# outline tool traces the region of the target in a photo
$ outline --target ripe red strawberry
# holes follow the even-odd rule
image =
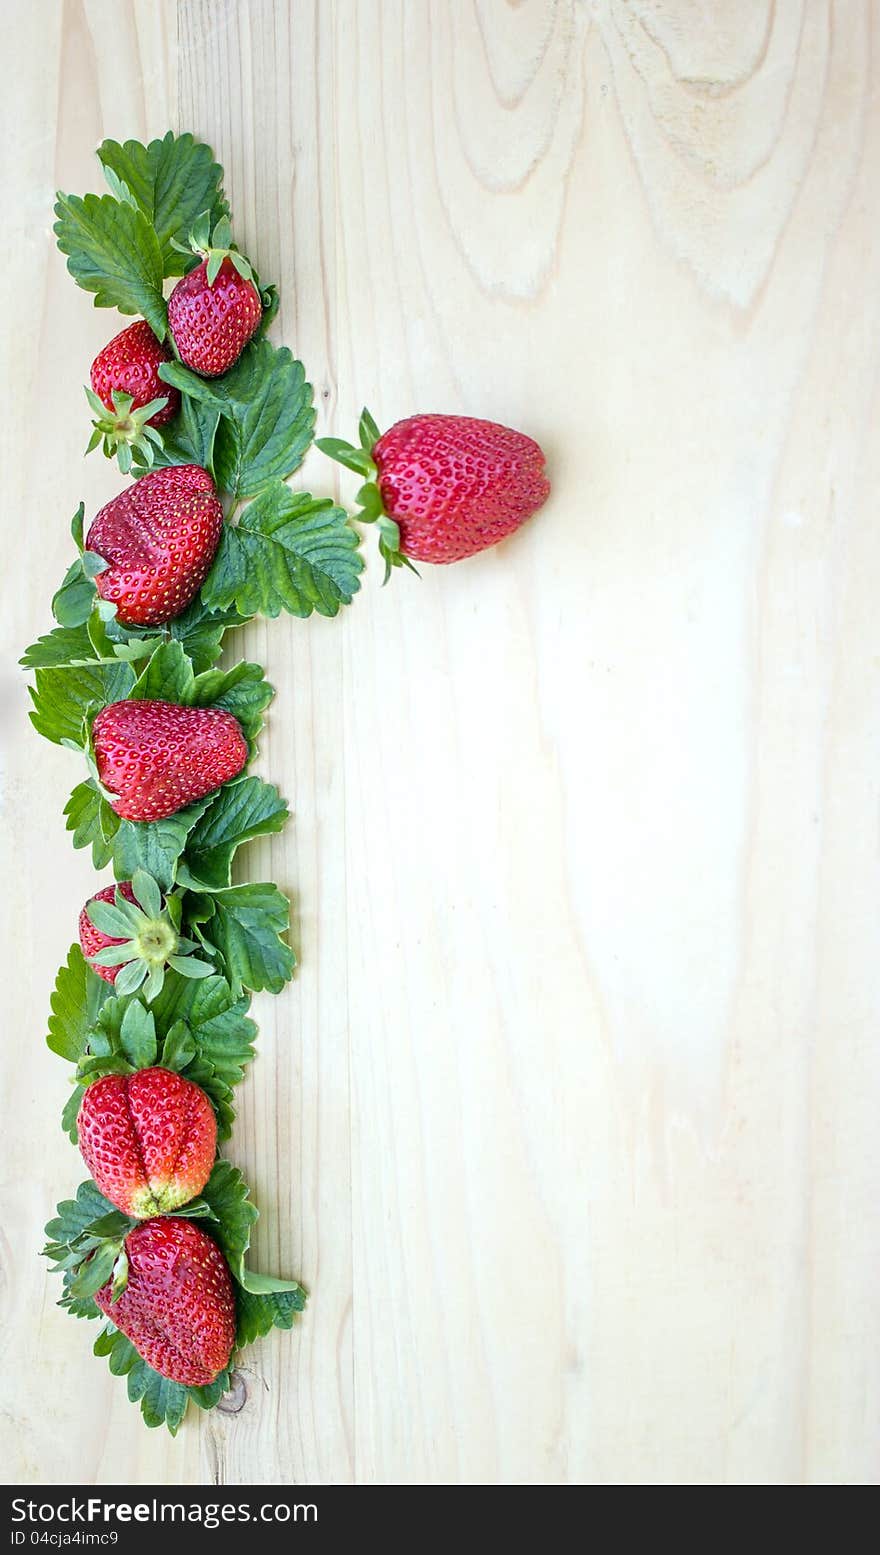
[[[106,947],[123,943],[121,939],[112,938],[99,930],[91,923],[87,910],[93,901],[113,903],[117,888],[129,903],[135,903],[135,897],[129,882],[122,882],[118,887],[112,884],[95,894],[80,912],[78,926],[79,942],[84,955],[87,960]],[[108,967],[91,963],[94,971],[107,982],[114,983],[120,966]]]
[[[189,1220],[160,1217],[134,1229],[125,1239],[124,1250],[127,1261],[127,1283],[116,1301],[112,1301],[112,1281],[103,1286],[94,1297],[99,1308],[130,1341],[148,1364],[167,1379],[188,1386],[208,1386],[227,1367],[235,1338],[235,1303],[228,1265],[215,1242]]]
[[[142,476],[99,511],[86,535],[86,549],[99,555],[111,564],[94,579],[100,597],[116,604],[118,620],[125,625],[158,625],[181,614],[193,599],[207,575],[219,543],[223,522],[222,508],[210,474],[197,464],[167,467]]]
[[[146,425],[161,427],[173,418],[180,406],[180,392],[158,377],[158,366],[172,359],[171,354],[157,339],[146,320],[138,320],[111,339],[94,360],[90,374],[91,387],[107,412],[114,412],[113,392],[129,395],[133,412],[142,409],[157,398],[165,398],[166,404],[151,415]]]
[[[543,451],[535,441],[524,434],[492,422],[460,416],[424,414],[398,422],[383,435],[365,410],[360,422],[360,448],[333,438],[317,441],[322,450],[368,478],[358,497],[365,510],[358,516],[379,523],[381,551],[388,570],[411,559],[436,563],[449,563],[475,554],[510,535],[543,504],[550,492]]]
[[[214,790],[239,773],[248,761],[248,748],[237,719],[219,708],[189,708],[159,700],[123,700],[104,707],[95,719],[92,730],[92,741],[100,782],[112,793],[111,806],[118,816],[131,821],[153,821],[169,816]]]
[[[252,272],[240,255],[225,253],[214,274],[210,259],[204,260],[178,282],[168,300],[169,325],[180,360],[202,376],[215,377],[225,373],[235,362],[260,325],[263,310],[260,294],[251,278]]]
[[[215,1115],[208,1096],[199,1086],[168,1069],[153,1067],[126,1074],[108,1074],[87,1086],[76,1121],[80,1150],[93,1179],[104,1196],[128,1216],[145,1218],[179,1209],[200,1193],[211,1173],[216,1153],[217,1131]]]

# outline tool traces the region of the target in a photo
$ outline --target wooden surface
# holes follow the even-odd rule
[[[30,1482],[875,1483],[880,1459],[880,1126],[878,783],[880,740],[878,341],[880,337],[880,6],[857,0],[382,0],[33,1],[4,9],[4,497],[3,708],[7,739],[2,1196],[5,1477]],[[67,519],[81,496],[92,512],[119,482],[96,455],[83,465],[87,365],[117,324],[72,287],[50,240],[52,190],[98,187],[93,151],[102,135],[147,137],[174,125],[210,140],[226,168],[240,244],[282,288],[278,334],[305,359],[323,427],[347,435],[364,400],[384,425],[420,407],[487,415],[525,428],[547,446],[556,493],[542,516],[494,554],[380,589],[376,570],[343,620],[257,624],[237,645],[266,664],[278,691],[260,766],[291,798],[296,826],[246,854],[249,874],[278,880],[295,898],[302,971],[284,998],[256,1000],[262,1036],[232,1146],[262,1205],[257,1261],[307,1281],[313,1300],[303,1326],[249,1351],[233,1407],[168,1436],[147,1432],[79,1328],[60,1311],[37,1254],[43,1220],[83,1172],[56,1124],[65,1071],[42,1045],[49,988],[95,878],[64,832],[60,810],[80,768],[29,730],[17,652],[48,624],[48,599],[67,562]],[[311,489],[333,490],[333,470],[315,453],[302,474]]]

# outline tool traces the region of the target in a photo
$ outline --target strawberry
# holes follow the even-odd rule
[[[217,1130],[215,1115],[208,1096],[198,1085],[169,1070],[156,1066],[125,1074],[110,1073],[88,1085],[76,1119],[80,1151],[99,1190],[123,1213],[141,1219],[176,1210],[200,1194],[211,1173],[216,1154]]]
[[[201,262],[177,283],[168,301],[168,321],[176,350],[183,363],[202,376],[215,377],[225,373],[235,362],[260,325],[263,313],[263,304],[250,263],[232,246],[230,222],[224,216],[209,236],[207,217],[202,217],[191,235],[191,249],[202,256]]]
[[[89,910],[95,902],[114,903],[118,890],[130,904],[136,900],[129,882],[123,882],[118,886],[110,885],[100,891],[84,906],[79,915],[78,932],[80,945],[86,960],[107,947],[122,944],[122,938],[114,938],[103,933],[93,925],[89,916]],[[92,968],[101,978],[110,983],[114,983],[119,969],[119,965],[110,967],[90,962]]]
[[[124,820],[153,821],[167,817],[217,788],[243,770],[248,758],[248,747],[236,718],[218,708],[194,708],[155,700],[123,700],[105,706],[93,721],[92,740],[99,780],[110,793],[112,810]]]
[[[398,422],[383,435],[366,409],[361,415],[359,448],[335,438],[317,440],[318,448],[367,478],[358,495],[363,510],[358,516],[367,522],[379,521],[380,552],[386,562],[386,582],[392,568],[416,560],[446,564],[476,554],[510,535],[546,501],[550,491],[543,452],[536,442],[524,434],[490,421],[450,415],[423,414]]]
[[[176,415],[180,407],[180,391],[161,380],[157,372],[160,365],[171,360],[171,354],[157,339],[147,321],[139,320],[112,338],[93,361],[90,374],[91,387],[86,394],[95,416],[88,452],[103,442],[104,453],[110,458],[116,453],[122,472],[130,471],[134,452],[145,465],[153,462],[155,444],[162,444],[157,430]]]
[[[188,1386],[208,1386],[226,1369],[235,1340],[235,1304],[229,1268],[216,1243],[189,1220],[161,1216],[135,1228],[125,1237],[122,1272],[95,1293],[98,1307],[131,1342],[146,1363],[169,1380]],[[112,1299],[124,1279],[124,1289]]]
[[[170,905],[175,909],[174,921],[164,906],[161,890],[155,879],[143,870],[136,870],[132,881],[106,887],[87,902],[79,916],[79,941],[85,957],[94,971],[105,980],[116,985],[117,994],[124,997],[143,987],[143,996],[149,1004],[162,990],[166,965],[190,978],[203,978],[216,973],[213,965],[192,955],[198,948],[197,943],[180,935],[176,926],[180,918],[180,899],[175,897]]]
[[[94,579],[100,597],[114,604],[120,624],[156,626],[182,613],[194,598],[208,573],[221,537],[223,511],[210,474],[197,464],[166,467],[143,476],[102,508],[94,519],[86,537],[86,548],[102,557],[109,565]]]

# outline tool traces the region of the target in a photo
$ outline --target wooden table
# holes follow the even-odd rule
[[[292,0],[32,0],[4,10],[4,525],[3,705],[8,724],[2,1253],[5,1477],[30,1482],[867,1483],[876,1480],[880,1437],[880,1118],[878,782],[880,739],[878,344],[880,340],[880,6],[791,0],[558,0]],[[43,1044],[49,990],[95,876],[64,833],[61,808],[80,767],[29,730],[18,652],[49,623],[49,597],[68,561],[67,519],[81,496],[92,513],[120,484],[98,454],[83,464],[87,366],[117,322],[74,289],[51,242],[52,190],[99,187],[93,148],[104,135],[147,138],[173,125],[202,135],[225,163],[240,244],[282,288],[277,332],[307,363],[323,429],[348,435],[365,400],[383,425],[420,407],[485,415],[525,428],[547,446],[556,494],[540,517],[494,554],[381,587],[376,565],[343,618],[256,624],[236,646],[265,663],[278,691],[259,764],[290,796],[296,825],[246,856],[251,876],[277,879],[294,897],[301,971],[285,997],[255,1001],[262,1036],[232,1146],[262,1205],[256,1262],[306,1280],[313,1298],[302,1326],[249,1352],[231,1409],[188,1425],[177,1440],[149,1432],[57,1300],[38,1255],[43,1221],[83,1174],[57,1123],[65,1071]],[[301,473],[309,489],[336,490],[334,468],[314,452]]]

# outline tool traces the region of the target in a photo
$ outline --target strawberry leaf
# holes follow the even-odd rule
[[[47,1044],[52,1051],[71,1062],[77,1063],[86,1048],[89,1034],[97,1019],[102,1006],[110,994],[111,986],[90,969],[78,944],[72,944],[66,962],[59,970],[50,1003],[52,1012],[48,1024]]]
[[[80,667],[94,663],[97,657],[85,623],[72,626],[59,626],[39,638],[28,647],[19,661],[20,665],[27,669],[62,667]]]
[[[160,246],[164,276],[179,276],[199,261],[197,255],[186,256],[173,246],[174,241],[185,243],[198,216],[207,210],[212,228],[229,210],[222,188],[223,169],[214,161],[211,149],[188,133],[177,136],[170,132],[146,145],[131,140],[122,144],[105,139],[97,153],[114,193],[119,193],[121,184],[154,229]]]
[[[163,892],[170,890],[175,882],[177,865],[190,831],[209,806],[213,796],[207,796],[171,816],[152,822],[121,821],[113,839],[113,862],[117,880],[130,879],[137,869],[143,869],[156,880]]]
[[[178,1022],[184,1023],[195,1046],[197,1057],[179,1071],[203,1084],[191,1071],[193,1065],[202,1062],[210,1065],[213,1079],[227,1091],[242,1081],[246,1065],[253,1060],[257,1027],[248,1015],[249,999],[245,996],[235,996],[224,978],[216,976],[195,981],[168,977],[162,991],[153,1002],[152,1010],[160,1043],[171,1037]],[[212,1096],[211,1077],[203,1086]],[[174,1037],[175,1045],[181,1040],[179,1031]]]
[[[141,1413],[147,1428],[155,1428],[166,1425],[171,1435],[175,1436],[183,1419],[189,1400],[189,1389],[183,1385],[163,1377],[145,1362],[140,1356],[127,1374],[128,1395],[131,1402],[140,1402]]]
[[[85,1088],[82,1084],[75,1084],[72,1089],[62,1113],[61,1121],[62,1131],[67,1134],[74,1146],[78,1143],[77,1119]]]
[[[254,883],[235,886],[206,897],[188,898],[187,905],[191,918],[199,922],[201,936],[221,954],[228,982],[236,993],[244,987],[252,991],[268,990],[277,995],[292,976],[296,964],[293,952],[281,937],[289,928],[289,902],[273,883]]]
[[[160,376],[195,401],[221,414],[214,442],[214,473],[218,485],[237,499],[255,495],[275,479],[283,479],[299,467],[311,443],[315,417],[312,386],[306,381],[302,363],[294,359],[286,347],[276,348],[265,338],[254,341],[224,377],[206,381],[178,362],[163,363],[159,370]]]
[[[292,1327],[297,1315],[305,1310],[307,1298],[306,1293],[300,1285],[291,1290],[261,1294],[254,1294],[240,1286],[236,1290],[237,1324],[236,1333],[236,1345],[242,1348],[268,1333],[273,1327],[286,1330]]]
[[[193,463],[201,465],[214,477],[214,444],[220,413],[217,407],[195,400],[188,393],[183,395],[180,410],[168,425],[162,429],[161,443],[154,445],[152,464],[137,464],[133,470],[135,477],[164,466]]]
[[[29,689],[34,706],[29,717],[37,731],[47,739],[58,744],[68,742],[85,749],[86,742],[85,727],[89,714],[101,706],[127,696],[134,682],[134,673],[130,665],[121,662],[114,664],[97,663],[75,668],[49,668],[36,670],[34,687]]]
[[[94,780],[88,779],[75,787],[64,810],[67,830],[73,833],[73,846],[78,849],[91,845],[94,867],[98,870],[103,869],[113,857],[113,840],[120,825],[120,820],[96,786]]]
[[[146,1009],[139,999],[132,999],[125,1008],[120,1027],[120,1045],[124,1056],[134,1069],[147,1068],[156,1063],[158,1049],[154,1018],[152,1012]]]
[[[225,524],[214,563],[202,590],[203,603],[216,609],[235,605],[243,614],[277,616],[282,610],[303,618],[314,612],[335,617],[341,604],[349,604],[358,587],[363,561],[358,549],[359,539],[346,514],[329,499],[316,499],[275,481],[244,509],[237,524]]]
[[[288,818],[289,812],[277,789],[256,776],[250,776],[222,787],[190,832],[178,872],[181,884],[219,891],[230,885],[232,860],[238,847],[248,840],[280,831]]]
[[[148,657],[161,644],[170,640],[179,642],[192,663],[196,675],[211,667],[222,652],[223,632],[245,624],[247,620],[234,609],[217,611],[208,609],[198,597],[183,613],[162,628],[162,637],[158,636],[155,628],[122,628],[115,619],[101,624],[105,634],[105,646],[117,655],[122,651],[128,654],[136,646],[141,657]],[[97,629],[94,616],[90,625],[93,640]]]
[[[67,256],[67,268],[79,286],[95,295],[95,307],[116,307],[124,315],[143,315],[160,340],[164,338],[167,326],[166,308],[162,293],[163,267],[161,249],[155,232],[142,211],[109,195],[99,197],[89,193],[84,198],[59,193],[55,209],[57,219],[54,229],[59,249]]]

